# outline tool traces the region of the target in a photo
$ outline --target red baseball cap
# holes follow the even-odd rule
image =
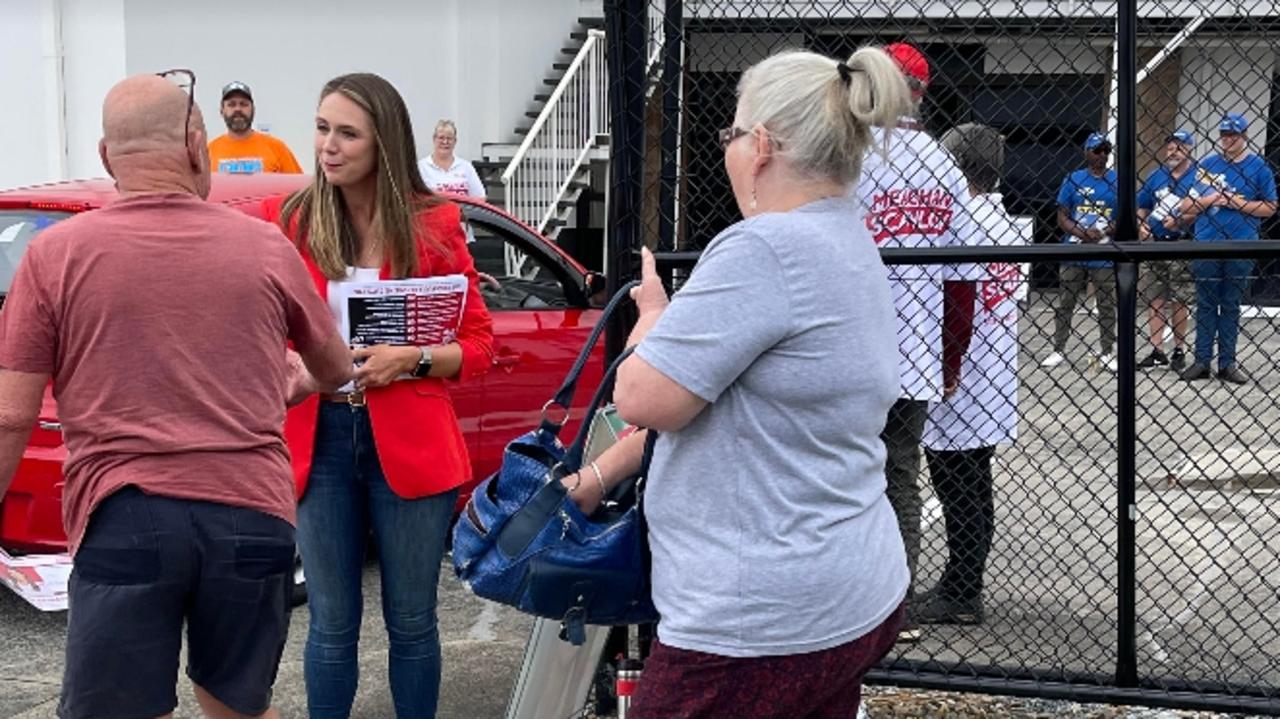
[[[930,71],[928,62],[924,55],[915,47],[906,43],[894,43],[885,47],[884,51],[896,61],[901,70],[908,78],[918,81],[920,87],[912,86],[913,95],[922,96],[930,80]]]

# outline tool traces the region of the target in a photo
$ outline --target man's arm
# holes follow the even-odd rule
[[[344,342],[340,333],[334,332],[326,341],[315,347],[298,353],[304,367],[314,384],[309,383],[306,378],[299,376],[295,368],[291,367],[289,385],[291,398],[295,392],[308,389],[321,392],[331,392],[352,379],[354,361],[351,350]],[[306,392],[298,401],[310,393]]]
[[[1277,207],[1276,200],[1246,200],[1239,194],[1222,194],[1221,206],[1239,211],[1244,214],[1265,219],[1275,214]]]
[[[5,495],[28,441],[41,407],[44,390],[51,377],[46,373],[32,373],[0,369],[0,499]]]
[[[1072,218],[1069,210],[1066,207],[1059,205],[1057,215],[1059,227],[1065,232],[1086,242],[1094,241],[1092,237]]]
[[[274,138],[278,140],[281,153],[282,172],[289,174],[301,174],[303,171],[297,160],[286,143],[278,138]]]
[[[1151,213],[1149,209],[1139,208],[1136,213],[1139,239],[1143,241],[1150,240],[1152,234],[1147,222],[1147,220]]]

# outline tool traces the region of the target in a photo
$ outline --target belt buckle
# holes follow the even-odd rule
[[[366,405],[366,398],[364,390],[358,389],[347,394],[346,399],[350,407],[354,408],[365,407]]]

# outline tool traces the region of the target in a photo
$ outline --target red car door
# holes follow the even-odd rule
[[[477,206],[469,206],[467,216],[474,242],[470,245],[479,271],[493,279],[482,282],[482,291],[494,320],[494,366],[484,380],[483,413],[480,417],[479,445],[472,454],[475,477],[484,478],[497,469],[505,445],[513,438],[536,427],[548,400],[553,396],[583,346],[600,313],[587,302],[587,275],[550,246],[549,241],[507,218]],[[560,436],[567,443],[578,426],[584,406],[602,377],[603,346],[597,347],[584,372],[569,423]]]

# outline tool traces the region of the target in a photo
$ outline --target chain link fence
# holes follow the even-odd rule
[[[1280,8],[1270,1],[1165,0],[1114,3],[1079,0],[929,2],[925,0],[610,0],[605,3],[611,85],[610,280],[621,284],[638,271],[635,250],[642,242],[656,249],[676,285],[714,235],[741,217],[724,169],[717,131],[733,125],[738,77],[752,64],[780,50],[802,48],[843,60],[861,45],[911,44],[928,62],[919,122],[934,138],[968,122],[988,126],[1004,137],[998,201],[1014,220],[1016,242],[998,242],[977,232],[959,248],[889,241],[882,253],[900,282],[927,273],[932,266],[977,263],[977,315],[988,302],[1013,308],[1013,345],[988,355],[989,368],[1015,387],[1016,434],[990,451],[989,499],[968,485],[983,483],[980,467],[963,465],[941,487],[935,479],[948,458],[934,453],[920,461],[919,555],[913,605],[927,607],[941,585],[981,581],[977,616],[952,603],[950,616],[922,616],[919,641],[900,643],[871,681],[1026,695],[1280,713],[1280,467],[1277,353],[1280,349],[1280,241],[1271,173],[1280,160]],[[969,352],[988,341],[978,324]],[[979,581],[954,566],[976,564]]]

